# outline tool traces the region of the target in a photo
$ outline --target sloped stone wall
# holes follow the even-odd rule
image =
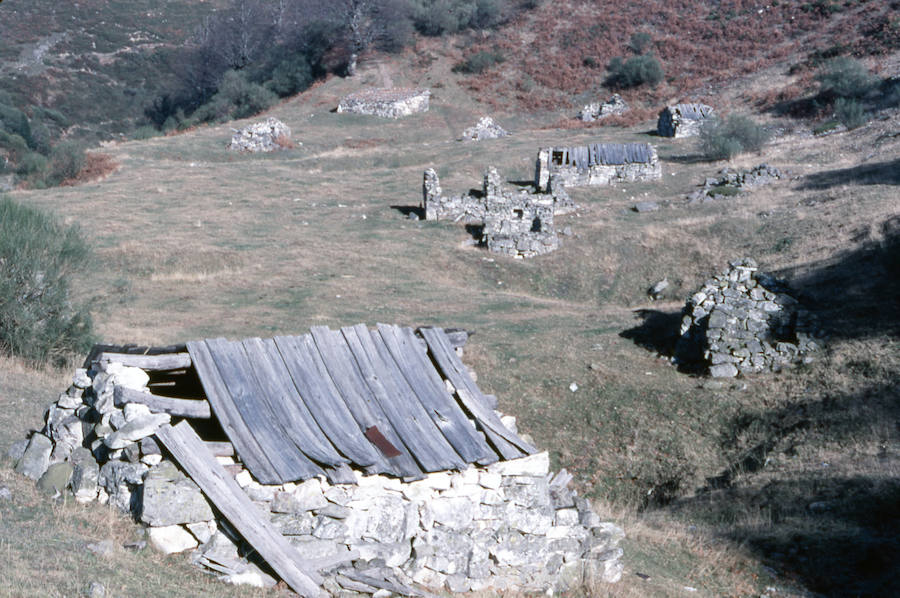
[[[263,513],[310,560],[327,560],[325,588],[334,594],[366,587],[341,573],[369,571],[383,578],[457,592],[473,590],[517,588],[530,591],[562,590],[590,583],[618,581],[622,573],[621,528],[600,519],[589,503],[567,488],[571,478],[564,470],[551,476],[547,452],[523,458],[457,472],[437,472],[409,484],[395,478],[356,472],[356,484],[332,485],[322,478],[273,486],[260,484],[233,455],[216,457]],[[217,515],[197,485],[164,455],[152,434],[171,418],[134,403],[115,405],[115,386],[145,391],[149,377],[142,369],[101,362],[95,370],[77,369],[71,386],[48,407],[45,428],[18,444],[16,470],[34,479],[50,494],[72,493],[79,502],[99,501],[127,512],[148,526],[148,542],[165,553],[192,551],[193,562],[217,572],[226,581],[272,586],[276,582],[246,556],[252,552]],[[503,418],[514,429],[513,418]]]
[[[769,275],[759,272],[755,260],[744,258],[730,263],[729,269],[709,280],[689,298],[683,311],[679,340],[676,349],[676,360],[682,363],[703,362],[712,377],[733,377],[741,373],[754,373],[777,370],[787,365],[811,358],[810,354],[820,348],[822,335],[809,312],[789,293],[785,284]]]
[[[429,107],[430,90],[398,89],[372,89],[348,95],[341,100],[337,108],[338,113],[346,112],[378,116],[386,118],[399,118],[413,114],[427,111]]]

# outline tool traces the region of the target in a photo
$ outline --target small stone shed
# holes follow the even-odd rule
[[[607,185],[619,181],[629,181],[652,180],[661,178],[661,168],[655,147],[648,143],[598,143],[584,146],[543,148],[539,150],[535,170],[535,185],[537,189],[548,192],[559,186]]]
[[[496,412],[496,398],[481,391],[461,357],[466,331],[361,324],[336,330],[314,326],[307,335],[238,340],[208,339],[164,348],[96,346],[70,386],[47,410],[45,427],[25,441],[16,468],[50,492],[72,492],[81,503],[96,500],[118,506],[150,526],[149,541],[166,552],[193,550],[194,562],[220,573],[225,580],[273,584],[278,576],[302,596],[358,594],[424,596],[428,587],[456,592],[514,588],[526,591],[563,591],[585,583],[616,582],[622,574],[621,529],[600,519],[589,503],[567,487],[572,478],[563,470],[551,475],[548,456],[515,431],[515,419]]]
[[[371,115],[394,119],[429,110],[430,90],[398,88],[379,88],[366,90],[351,94],[342,98],[336,110],[339,114],[345,112]]]
[[[659,114],[657,128],[658,135],[665,137],[672,137],[679,138],[700,135],[700,128],[703,122],[714,115],[714,109],[710,106],[699,103],[681,103],[665,107]]]

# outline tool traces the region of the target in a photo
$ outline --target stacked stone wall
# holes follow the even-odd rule
[[[374,89],[348,95],[341,100],[337,108],[338,113],[348,112],[396,119],[413,114],[427,111],[429,107],[430,90],[396,89]]]
[[[455,472],[437,472],[409,484],[388,476],[355,474],[355,484],[332,485],[322,478],[277,485],[261,485],[233,454],[216,457],[262,512],[309,560],[327,564],[325,589],[335,595],[348,590],[359,591],[366,585],[348,579],[346,572],[367,572],[380,578],[455,592],[516,588],[528,591],[566,590],[590,583],[618,581],[622,572],[621,528],[600,519],[589,503],[567,488],[571,478],[564,470],[551,476],[547,452],[523,458]],[[115,405],[115,386],[144,392],[149,378],[143,370],[114,363],[99,363],[94,370],[77,369],[71,386],[48,408],[45,427],[14,447],[17,471],[34,479],[49,494],[72,493],[79,502],[99,501],[129,513],[149,527],[148,542],[165,553],[192,551],[193,561],[219,574],[226,581],[267,585],[276,583],[249,556],[252,552],[217,514],[198,487],[164,453],[152,434],[171,419],[140,404]],[[514,429],[514,418],[504,417],[504,421]]]
[[[572,148],[543,148],[539,150],[535,165],[535,186],[540,190],[551,192],[563,187],[598,185],[608,185],[620,182],[630,182],[656,180],[662,178],[662,171],[655,148],[649,144],[601,144],[624,156],[636,149],[640,149],[641,160],[620,159],[613,161],[605,160],[592,150],[591,146]]]
[[[251,124],[239,130],[233,130],[233,136],[228,148],[233,151],[250,152],[270,152],[292,147],[291,136],[291,131],[289,127],[277,119],[270,117],[265,121]]]
[[[714,109],[708,105],[695,103],[679,104],[665,107],[659,114],[657,126],[657,132],[660,136],[680,138],[699,135],[703,122],[714,115]]]
[[[689,298],[683,311],[679,340],[676,349],[676,360],[682,363],[699,362],[704,363],[713,377],[733,377],[740,374],[774,371],[799,361],[812,359],[811,354],[820,348],[822,334],[811,315],[788,291],[787,286],[770,275],[759,273],[756,261],[747,258],[731,262],[729,270],[709,280]]]

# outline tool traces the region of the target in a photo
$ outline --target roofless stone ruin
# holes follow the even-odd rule
[[[660,136],[677,138],[695,136],[700,135],[700,127],[705,120],[714,116],[714,109],[708,105],[697,103],[683,103],[665,107],[660,113],[658,118],[657,131]]]
[[[563,591],[587,583],[618,581],[622,573],[621,529],[604,521],[568,485],[572,478],[563,470],[551,475],[548,456],[515,430],[515,420],[496,411],[496,398],[481,392],[461,358],[466,332],[381,325],[373,330],[362,324],[335,330],[316,326],[306,335],[232,341],[213,338],[164,348],[96,346],[69,386],[47,409],[45,427],[17,445],[17,471],[34,479],[50,494],[72,493],[79,502],[100,501],[129,513],[149,527],[150,544],[166,552],[192,551],[193,561],[229,581],[273,585],[277,576],[303,597],[346,594],[429,596],[427,588],[455,592],[513,589],[529,592]]]

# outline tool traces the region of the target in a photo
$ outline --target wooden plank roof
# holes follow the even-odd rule
[[[211,339],[186,343],[188,352],[213,411],[247,468],[261,483],[272,484],[305,479],[324,473],[334,479],[350,464],[371,473],[383,473],[407,479],[421,478],[424,472],[463,468],[472,463],[484,464],[534,453],[535,448],[504,427],[453,351],[445,332],[439,328],[423,329],[427,344],[409,328],[379,324],[374,331],[361,324],[336,331],[315,326],[310,334],[238,341]]]
[[[638,163],[643,164],[651,163],[654,158],[653,147],[648,143],[598,143],[590,145],[561,148],[553,148],[552,152],[561,153],[563,165],[574,166],[580,171],[584,171],[591,167],[599,165],[607,165],[612,166]]]

